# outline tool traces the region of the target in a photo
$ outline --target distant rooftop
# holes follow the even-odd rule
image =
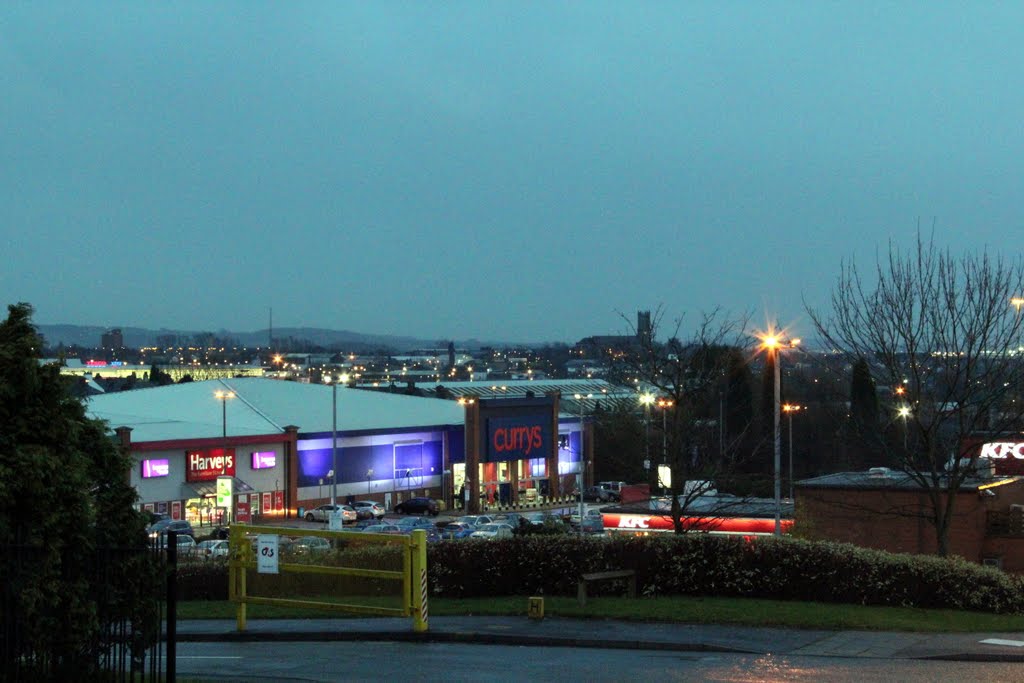
[[[903,490],[911,491],[921,490],[922,486],[904,471],[886,468],[873,468],[867,471],[835,473],[795,482],[796,489],[810,489]],[[1000,483],[1023,479],[1019,477],[998,477],[972,476],[965,478],[960,487],[960,491],[970,491]]]

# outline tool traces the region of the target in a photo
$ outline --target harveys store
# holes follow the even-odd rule
[[[249,522],[286,515],[288,480],[285,465],[295,459],[290,456],[296,451],[296,429],[290,428],[283,433],[255,436],[131,443],[129,426],[115,429],[122,444],[132,452],[134,462],[130,481],[138,492],[144,510],[166,514],[173,519],[184,519],[196,526],[219,525],[232,521]]]

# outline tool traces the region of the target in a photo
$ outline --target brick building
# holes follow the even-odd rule
[[[934,528],[926,518],[931,509],[926,491],[905,473],[884,468],[874,468],[866,472],[835,473],[796,483],[796,527],[804,534],[814,539],[839,541],[892,552],[920,554],[935,554],[937,547]],[[995,565],[1011,572],[1024,573],[1024,477],[979,477],[967,479],[961,486],[957,495],[949,539],[950,554],[961,556],[969,561]]]

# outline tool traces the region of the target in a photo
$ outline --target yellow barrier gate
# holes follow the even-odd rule
[[[230,527],[229,599],[237,604],[237,630],[246,630],[246,604],[260,604],[322,609],[381,616],[412,616],[414,632],[426,632],[428,628],[428,597],[426,552],[427,544],[425,530],[419,529],[407,535],[357,533],[358,541],[400,546],[402,550],[402,571],[280,562],[275,562],[278,573],[321,574],[382,579],[402,582],[402,608],[395,608],[247,595],[246,570],[258,568],[258,558],[253,545],[253,534],[313,536],[330,539],[344,539],[353,537],[354,532],[318,530],[290,529],[280,527],[254,526],[236,523]]]

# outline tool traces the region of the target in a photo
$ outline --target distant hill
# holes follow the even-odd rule
[[[383,347],[398,351],[422,348],[443,348],[448,343],[437,339],[422,339],[405,336],[364,334],[350,331],[319,328],[280,328],[274,327],[274,340],[307,340],[315,345],[337,350],[357,350],[374,349]],[[120,327],[126,347],[135,348],[156,345],[157,336],[170,335],[191,339],[197,335],[209,332],[218,337],[236,339],[239,345],[249,347],[265,347],[268,342],[268,329],[249,332],[235,332],[224,330],[172,330],[164,328],[157,330],[135,327]],[[99,347],[102,335],[110,329],[106,327],[73,325],[51,325],[41,324],[36,326],[51,348],[61,343],[67,346],[75,345],[92,348]],[[508,346],[512,344],[501,342],[482,342],[478,340],[455,340],[458,348],[478,348],[482,346]]]

